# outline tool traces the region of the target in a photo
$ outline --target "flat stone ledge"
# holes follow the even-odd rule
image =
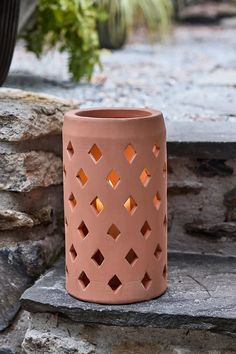
[[[184,121],[176,122],[166,121],[167,133],[168,154],[174,156],[214,159],[227,159],[236,158],[236,123],[230,122],[182,122]]]
[[[64,261],[60,260],[57,265],[37,281],[34,286],[25,291],[21,299],[22,307],[30,312],[47,312],[58,313],[76,322],[123,326],[147,326],[151,327],[207,330],[219,333],[236,334],[236,271],[236,259],[210,256],[187,255],[175,253],[169,255],[169,287],[167,291],[162,297],[146,302],[128,305],[101,305],[79,301],[67,294],[64,285]]]
[[[2,153],[14,151],[15,143],[20,144],[18,148],[24,150],[28,142],[28,147],[38,141],[38,145],[44,146],[45,142],[42,139],[52,140],[56,136],[61,136],[64,112],[79,106],[78,103],[72,100],[66,100],[49,95],[11,89],[1,88],[0,93],[1,104],[0,111],[0,140],[1,144],[0,149]],[[223,121],[219,122],[213,121],[181,121],[181,116],[179,121],[166,119],[168,151],[169,155],[174,156],[214,159],[227,159],[236,158],[236,121]],[[58,92],[58,95],[63,95],[63,92]],[[56,149],[50,146],[50,150]],[[0,160],[4,160],[1,156]],[[55,146],[55,143],[50,144]]]

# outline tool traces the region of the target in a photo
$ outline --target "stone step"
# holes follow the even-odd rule
[[[167,292],[161,297],[150,301],[127,305],[102,305],[80,301],[68,295],[65,289],[64,266],[63,258],[47,273],[36,282],[32,287],[25,291],[21,299],[23,309],[35,313],[56,313],[75,322],[99,324],[117,326],[134,326],[160,328],[194,330],[206,330],[217,333],[236,334],[236,310],[235,306],[236,300],[236,259],[232,258],[218,257],[208,255],[202,256],[191,254],[170,253],[169,258],[169,271],[168,278],[169,286]]]
[[[236,159],[236,135],[235,137],[236,126],[236,122],[202,122],[196,121],[192,122],[190,121],[186,122],[182,121],[176,122],[170,121],[166,121],[168,155],[171,156],[186,157],[202,159]]]

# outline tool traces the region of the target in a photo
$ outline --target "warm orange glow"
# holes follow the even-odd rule
[[[148,184],[151,177],[151,176],[147,168],[145,168],[142,172],[140,176],[140,180],[143,185],[146,186],[148,185],[146,184]]]
[[[107,180],[111,187],[115,189],[117,186],[120,180],[120,178],[116,171],[114,169],[112,170],[111,170],[106,179],[107,179]]]
[[[104,208],[104,207],[101,201],[97,196],[91,203],[92,208],[93,207],[97,214],[99,214]]]
[[[85,185],[88,179],[83,169],[80,169],[80,170],[77,175],[77,177],[82,185]]]
[[[132,197],[129,197],[125,203],[124,202],[124,206],[127,210],[129,212],[132,214],[133,214],[137,207],[137,205],[135,201]]]
[[[124,155],[129,163],[132,163],[136,155],[136,151],[135,150],[131,144],[130,144],[125,148],[124,153]]]
[[[101,151],[96,144],[94,144],[89,152],[89,153],[96,163],[102,156],[102,155]]]
[[[130,198],[128,198],[124,205],[127,210],[130,211],[131,211],[131,202]]]
[[[99,214],[103,209],[103,205],[99,199],[97,197],[96,202],[96,209]]]

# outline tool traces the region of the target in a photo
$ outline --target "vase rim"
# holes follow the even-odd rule
[[[91,108],[84,108],[71,111],[66,114],[68,116],[73,119],[83,119],[90,120],[115,121],[119,120],[123,121],[130,120],[138,120],[148,118],[155,118],[163,115],[159,110],[146,108],[126,107],[93,107]]]

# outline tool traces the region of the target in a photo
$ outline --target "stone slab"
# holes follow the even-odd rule
[[[177,254],[169,254],[169,287],[166,293],[161,297],[152,301],[128,305],[101,305],[79,301],[67,294],[64,285],[64,263],[61,259],[56,267],[51,270],[37,281],[34,286],[26,290],[21,299],[23,308],[31,312],[47,312],[58,313],[80,323],[89,323],[122,326],[142,326],[168,328],[197,329],[207,330],[220,333],[236,334],[236,310],[235,306],[236,300],[236,259],[210,256],[185,255]]]
[[[64,100],[48,95],[16,90],[0,88],[0,95],[1,102],[0,113],[0,139],[1,143],[0,150],[0,163],[6,165],[4,158],[6,152],[10,155],[5,157],[11,162],[13,158],[15,143],[18,143],[17,147],[18,151],[24,151],[30,147],[29,142],[35,142],[33,147],[37,146],[43,149],[45,145],[45,136],[47,141],[53,140],[53,145],[58,146],[53,139],[61,134],[64,112],[77,106],[77,102],[70,100]],[[178,121],[166,118],[168,149],[169,155],[180,156],[189,156],[195,158],[214,158],[225,159],[236,158],[236,121],[216,121],[200,121],[196,120]],[[193,105],[202,100],[196,98],[199,93],[194,91],[190,96],[185,97],[183,101],[180,100],[179,104],[183,105],[185,101],[193,106],[192,110],[199,110]],[[223,107],[226,111],[220,111],[220,114],[231,115],[235,113],[236,105],[227,110],[229,103],[224,103]],[[213,97],[213,102],[208,99],[207,104],[212,107],[216,98]],[[46,149],[55,149],[46,142]],[[23,155],[19,156],[15,155],[18,160],[22,159]],[[64,91],[58,91],[58,94],[64,95]],[[55,153],[60,154],[60,147]],[[177,114],[182,114],[177,110]]]
[[[198,158],[232,159],[236,158],[236,123],[230,122],[176,122],[168,121],[166,122],[168,137],[167,135],[168,147],[168,154],[174,156]]]
[[[31,241],[27,241],[19,243],[9,243],[0,247],[0,332],[7,328],[12,322],[20,307],[20,303],[19,300],[22,294],[45,269],[51,266],[60,253],[63,246],[62,238],[61,234],[46,237],[42,240]]]

